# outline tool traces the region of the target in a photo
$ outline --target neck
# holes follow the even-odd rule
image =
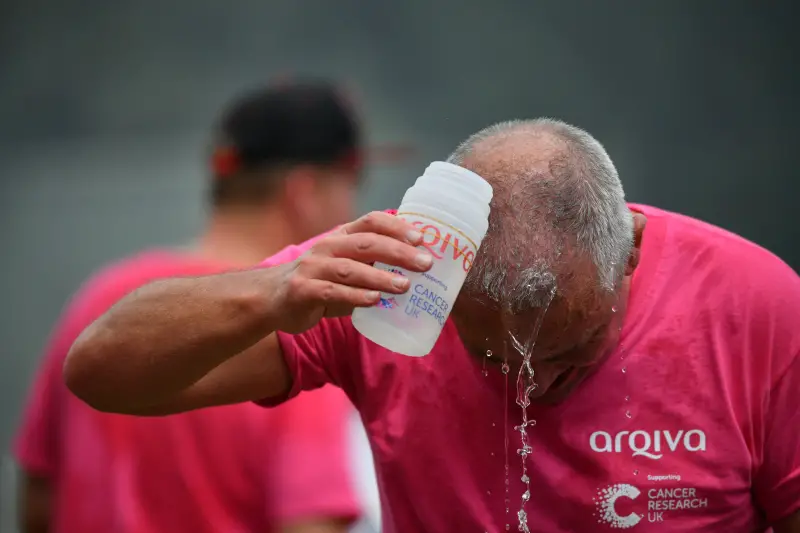
[[[267,212],[249,211],[226,211],[213,214],[206,230],[194,246],[194,250],[201,257],[239,267],[246,267],[255,265],[289,245],[298,243],[303,240],[283,216],[274,211]]]

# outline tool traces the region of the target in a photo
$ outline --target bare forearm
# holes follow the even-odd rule
[[[163,280],[145,286],[124,298],[80,335],[70,351],[64,367],[65,380],[74,393],[98,409],[127,412],[160,403],[196,382],[223,362],[253,345],[272,331],[268,298],[270,277],[262,272],[241,272],[207,277]]]
[[[281,396],[288,391],[293,378],[282,356],[280,342],[272,332],[303,333],[326,317],[348,316],[354,308],[376,305],[382,292],[400,294],[408,290],[408,279],[372,267],[376,261],[419,273],[430,269],[433,257],[416,249],[423,237],[411,224],[385,213],[370,213],[321,239],[295,260],[271,269],[190,279],[172,279],[151,284],[126,297],[82,333],[72,347],[65,363],[64,374],[67,385],[77,396],[99,410],[132,414],[165,414],[216,405]]]

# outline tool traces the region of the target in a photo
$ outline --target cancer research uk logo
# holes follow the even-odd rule
[[[641,495],[640,490],[633,486],[628,484],[616,484],[605,488],[598,490],[597,497],[593,498],[597,510],[596,515],[599,523],[605,522],[613,528],[626,529],[630,528],[638,524],[642,519],[642,515],[632,512],[624,516],[620,516],[617,512],[615,506],[616,501],[620,498],[627,498],[633,501]]]
[[[395,308],[399,305],[397,301],[394,297],[386,298],[381,297],[379,301],[376,305],[382,308],[387,309],[391,309]]]
[[[630,484],[620,483],[599,489],[596,496],[593,500],[596,508],[594,515],[599,523],[604,523],[614,529],[628,529],[635,526],[645,519],[645,512],[647,521],[653,523],[663,522],[672,514],[685,510],[689,511],[708,507],[708,498],[698,495],[698,489],[689,487],[649,487],[644,495],[640,489]],[[669,476],[647,476],[652,479],[675,479],[680,480],[680,476],[673,475]],[[621,510],[624,501],[629,512],[626,514]],[[646,504],[638,499],[643,495],[646,499]]]
[[[627,529],[635,526],[645,519],[649,522],[663,522],[666,516],[677,512],[708,507],[708,498],[698,495],[698,489],[692,487],[656,486],[650,485],[644,492],[635,486],[627,483],[619,483],[598,489],[594,502],[596,510],[594,514],[598,523],[604,523],[613,529]],[[620,431],[613,436],[606,431],[596,431],[590,435],[589,443],[592,450],[597,453],[612,453],[625,454],[630,453],[632,457],[642,457],[655,461],[662,459],[666,453],[688,452],[693,453],[706,452],[706,435],[701,429],[688,430]],[[652,483],[669,482],[681,482],[680,474],[658,475],[647,474],[647,480]],[[642,495],[647,502],[642,501]]]

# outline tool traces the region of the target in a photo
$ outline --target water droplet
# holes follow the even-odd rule
[[[489,490],[487,490],[486,493],[487,495],[491,495],[491,491]]]
[[[622,367],[622,373],[626,373],[627,371],[626,367]]]
[[[625,416],[630,419],[632,418],[632,415],[630,411],[626,411]]]
[[[503,374],[508,374],[510,369],[508,364],[507,363],[503,363],[501,370]]]
[[[496,423],[492,423],[492,427],[496,427]]]
[[[484,369],[482,370],[482,374],[484,377],[488,377],[488,370]]]
[[[630,400],[630,396],[626,396],[625,399],[626,402],[629,402]]]
[[[637,469],[638,470],[634,470],[633,474],[636,475],[640,474],[639,473],[639,470]]]
[[[611,310],[614,314],[615,313],[618,311],[618,308],[615,306],[612,306]]]
[[[488,357],[492,357],[493,353],[492,350],[487,350],[486,352],[486,356]]]
[[[511,525],[507,524],[505,526],[506,531],[510,530],[510,526]]]

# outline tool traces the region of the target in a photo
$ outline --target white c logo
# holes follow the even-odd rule
[[[599,519],[607,523],[613,528],[627,529],[637,525],[642,519],[641,515],[634,513],[625,516],[621,516],[616,512],[615,507],[616,500],[623,497],[633,500],[637,498],[641,493],[636,487],[628,484],[617,484],[598,491],[598,498],[596,498],[596,506],[599,513]]]

